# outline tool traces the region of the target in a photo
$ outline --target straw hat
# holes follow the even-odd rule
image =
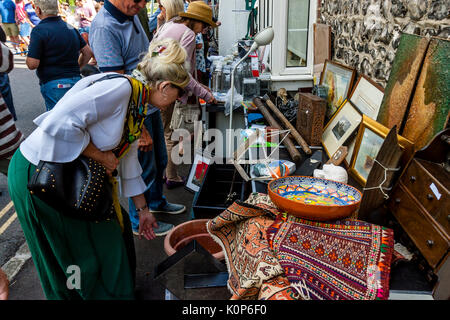
[[[208,24],[213,28],[217,27],[217,25],[212,19],[212,9],[207,4],[202,1],[196,1],[190,3],[186,12],[181,12],[180,11],[179,16],[196,20],[201,21]]]

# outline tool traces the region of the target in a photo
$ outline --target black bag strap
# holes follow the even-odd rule
[[[107,74],[102,77],[98,78],[98,79],[91,82],[88,86],[88,87],[98,82],[105,80],[107,80],[119,78],[126,78],[128,80],[130,79],[126,76],[122,74],[110,73],[112,74]]]

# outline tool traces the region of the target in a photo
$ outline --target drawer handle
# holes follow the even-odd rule
[[[447,220],[450,221],[450,213],[447,217]]]
[[[396,198],[395,201],[396,204],[398,204],[402,201],[401,200],[400,198]]]
[[[432,240],[427,240],[427,245],[428,247],[432,247],[434,245],[434,241]]]
[[[427,194],[427,199],[431,201],[432,200],[434,199],[433,195],[429,194]]]
[[[416,181],[416,177],[414,176],[410,176],[410,181],[414,183]]]

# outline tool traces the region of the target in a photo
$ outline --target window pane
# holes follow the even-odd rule
[[[288,7],[288,22],[287,26],[288,30],[287,37],[287,56],[286,67],[305,67],[307,64],[308,28],[309,24],[309,0],[289,0]]]

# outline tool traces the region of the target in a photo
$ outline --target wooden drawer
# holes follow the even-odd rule
[[[435,217],[436,221],[440,224],[447,234],[450,235],[450,202],[447,198],[447,200],[438,210]]]
[[[392,194],[391,199],[388,206],[404,230],[413,241],[430,265],[431,267],[435,268],[448,250],[450,245],[448,235],[444,235],[432,222],[433,219],[425,212],[424,213],[418,204],[405,189],[401,182],[399,183]]]
[[[414,159],[400,179],[404,185],[424,208],[435,218],[441,213],[441,209],[443,206],[448,207],[449,193],[447,189],[434,177],[415,159]]]

